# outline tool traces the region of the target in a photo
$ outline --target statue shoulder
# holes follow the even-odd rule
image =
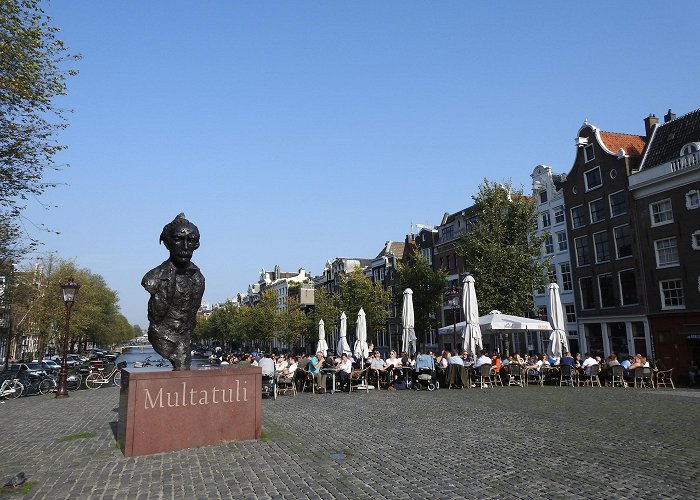
[[[164,274],[167,274],[168,268],[168,263],[167,261],[156,267],[152,269],[145,274],[143,278],[141,283],[144,288],[151,294],[155,292],[158,288],[158,284],[163,277]]]

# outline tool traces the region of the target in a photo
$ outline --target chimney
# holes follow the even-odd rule
[[[658,123],[658,118],[654,114],[650,114],[647,118],[644,119],[645,126],[646,138],[649,139],[651,138],[651,135],[654,128]]]
[[[676,117],[676,115],[669,109],[667,114],[664,117],[664,123],[667,123],[675,119]]]

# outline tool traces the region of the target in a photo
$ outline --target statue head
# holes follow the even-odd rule
[[[197,227],[185,218],[184,214],[180,213],[173,221],[164,226],[160,236],[160,240],[170,252],[170,260],[176,267],[183,268],[188,265],[192,257],[193,253],[200,246],[200,235]]]

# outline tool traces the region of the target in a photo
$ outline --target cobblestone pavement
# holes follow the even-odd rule
[[[73,392],[67,400],[57,400],[50,396],[24,397],[1,404],[0,478],[3,482],[22,470],[35,485],[25,498],[77,499],[226,498],[368,498],[407,499],[480,497],[557,498],[585,497],[648,498],[698,498],[700,470],[700,392],[689,390],[653,390],[539,387],[491,389],[340,393],[325,395],[302,394],[263,401],[264,436],[261,441],[232,443],[127,459],[115,445],[118,388]]]

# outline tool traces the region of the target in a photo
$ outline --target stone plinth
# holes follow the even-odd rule
[[[126,368],[122,370],[119,413],[118,440],[125,456],[136,456],[190,448],[230,441],[259,439],[261,431],[261,369],[257,367],[239,368],[202,369],[187,371],[149,371],[140,369]]]

